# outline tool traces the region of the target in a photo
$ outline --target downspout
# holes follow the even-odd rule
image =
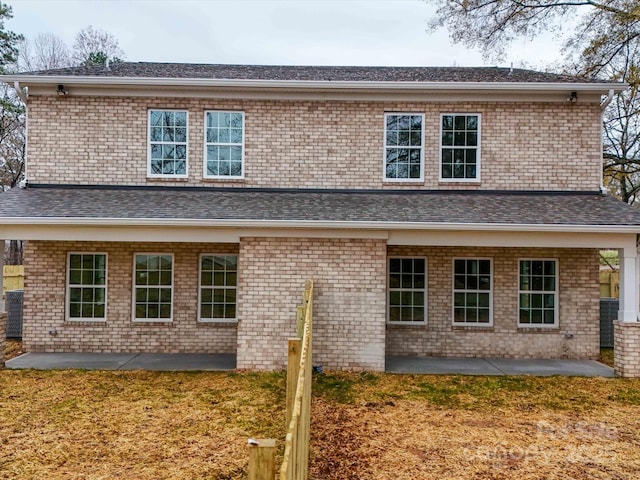
[[[20,182],[19,187],[22,188],[26,187],[28,182],[27,171],[27,162],[28,140],[28,118],[29,120],[28,111],[28,93],[23,92],[21,87],[19,81],[14,81],[14,89],[19,97],[25,105],[25,147],[23,172],[24,180]]]
[[[607,96],[600,104],[601,112],[601,119],[600,123],[601,133],[601,146],[600,144],[601,153],[600,157],[601,161],[600,170],[600,192],[605,194],[604,179],[604,141],[602,136],[602,132],[604,121],[604,111],[609,105],[613,99],[614,95],[614,89],[609,89]]]

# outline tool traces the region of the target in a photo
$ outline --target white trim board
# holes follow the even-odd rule
[[[631,252],[636,252],[636,232],[617,232],[613,231],[587,232],[543,232],[512,231],[507,234],[503,231],[473,231],[445,230],[399,231],[375,229],[348,229],[237,228],[193,227],[185,226],[174,228],[138,225],[103,227],[89,225],[85,226],[24,224],[20,225],[8,225],[0,223],[0,238],[19,238],[25,240],[57,241],[170,242],[184,243],[207,242],[237,243],[244,237],[311,238],[377,239],[384,240],[390,245],[436,246],[522,247],[589,248],[616,248]]]

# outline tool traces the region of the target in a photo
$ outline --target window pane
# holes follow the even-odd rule
[[[554,324],[555,322],[554,311],[552,310],[545,310],[544,313],[544,323],[547,324]]]
[[[555,278],[553,277],[545,277],[544,280],[544,290],[547,291],[554,291],[555,289]]]

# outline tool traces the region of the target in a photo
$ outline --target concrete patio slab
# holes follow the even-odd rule
[[[196,370],[207,371],[216,371],[233,370],[236,366],[236,357],[232,354],[170,354],[148,353],[141,353],[119,369],[124,370],[135,370],[139,369],[144,370],[167,371],[192,371]]]
[[[59,369],[112,370],[134,370],[177,371],[217,371],[234,370],[236,362],[235,354],[179,354],[131,353],[27,353],[6,361],[6,368],[13,369],[36,369],[40,370]]]
[[[508,375],[524,375],[547,376],[555,375],[576,376],[590,376],[615,377],[614,369],[596,361],[592,360],[545,359],[487,359],[487,361],[504,373]]]
[[[505,359],[420,357],[401,357],[395,356],[386,358],[386,371],[392,373],[441,374],[486,375],[517,375],[550,376],[555,375],[568,376],[615,377],[614,369],[596,361],[590,360],[540,359]]]
[[[426,357],[398,357],[394,356],[386,358],[386,371],[393,373],[441,374],[489,375],[504,375],[504,373],[489,363],[485,359],[479,358],[458,358]]]
[[[39,369],[43,370],[56,369],[76,369],[99,370],[117,370],[134,358],[137,354],[131,353],[40,353],[35,352],[23,354],[5,362],[6,368],[13,369]]]

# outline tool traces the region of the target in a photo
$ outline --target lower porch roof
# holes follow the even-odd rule
[[[16,188],[0,194],[0,225],[168,226],[372,229],[542,231],[640,233],[640,211],[612,197],[598,192],[414,190],[342,190],[191,187],[54,185],[31,185],[26,188]]]

